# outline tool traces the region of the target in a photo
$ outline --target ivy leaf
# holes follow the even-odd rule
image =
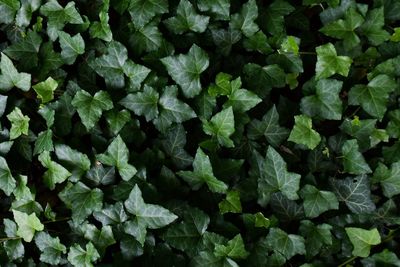
[[[0,18],[0,24],[5,23],[3,24],[8,24],[12,23],[15,19],[15,16],[17,12],[20,8],[20,1],[16,0],[1,0],[0,3],[0,14],[2,14],[2,16]]]
[[[62,254],[66,254],[66,247],[62,244],[61,243],[59,238],[57,237],[53,237],[49,234],[45,232],[41,232],[36,235],[35,239],[35,243],[41,252],[40,258],[41,262],[44,262],[53,265],[59,265],[62,259]]]
[[[387,102],[389,98],[389,94],[395,90],[397,86],[396,82],[387,75],[382,74],[377,76],[370,81],[367,85],[356,85],[350,90],[349,95],[349,104],[354,105],[361,105],[362,107],[367,113],[380,120],[384,117],[387,109]]]
[[[304,145],[307,147],[312,150],[320,143],[321,139],[320,134],[313,129],[312,128],[312,119],[309,117],[305,115],[299,115],[294,117],[295,121],[295,124],[289,136],[288,142],[289,141],[291,141],[295,143]]]
[[[248,83],[247,88],[252,88],[252,90],[256,92],[259,96],[264,96],[269,93],[272,88],[283,88],[286,84],[286,77],[285,73],[281,67],[276,64],[269,65],[262,67],[259,64],[249,63],[245,65],[243,70],[245,75],[245,81]]]
[[[290,259],[295,255],[302,255],[306,254],[305,243],[305,239],[301,236],[292,234],[288,234],[282,230],[278,228],[271,228],[269,233],[267,237],[267,244],[269,248],[282,254],[286,259]]]
[[[91,189],[81,182],[75,184],[69,183],[66,186],[58,195],[68,208],[72,210],[72,218],[75,222],[79,223],[83,222],[86,218],[94,212],[102,209],[103,203],[103,193],[99,188]]]
[[[339,203],[334,193],[327,191],[322,191],[318,190],[315,186],[309,185],[305,185],[300,192],[300,196],[304,199],[303,205],[306,216],[310,218],[314,218],[317,217],[324,212],[332,209],[339,210]]]
[[[162,43],[162,35],[157,26],[158,26],[157,21],[152,21],[144,26],[139,28],[134,32],[129,40],[131,47],[134,47],[136,52],[139,54],[143,53],[144,51],[149,52],[154,51],[159,49]]]
[[[234,118],[233,111],[232,107],[228,107],[221,111],[215,115],[208,121],[203,121],[203,131],[207,134],[212,136],[217,139],[219,144],[226,147],[234,147],[234,144],[230,137],[235,131],[235,123]]]
[[[60,31],[58,34],[60,45],[62,50],[61,53],[62,58],[66,64],[70,65],[74,63],[78,55],[82,55],[85,51],[85,43],[82,37],[79,33],[72,37],[67,33]]]
[[[379,233],[377,229],[375,228],[370,230],[366,230],[361,228],[351,227],[346,227],[345,230],[354,248],[352,252],[354,256],[364,257],[368,257],[370,253],[371,246],[380,244],[381,242],[381,238]]]
[[[21,7],[18,11],[16,17],[16,25],[20,27],[25,27],[29,25],[30,24],[33,12],[40,8],[40,1],[36,0],[29,0],[27,1],[21,1]]]
[[[330,183],[339,201],[344,201],[348,208],[353,212],[357,214],[363,213],[367,213],[371,212],[375,210],[375,205],[371,198],[371,194],[369,182],[367,175],[362,175],[354,178],[352,177],[348,177],[344,179],[331,179]]]
[[[62,144],[57,144],[55,147],[55,152],[57,157],[64,166],[70,171],[72,175],[69,179],[74,182],[79,180],[84,173],[90,169],[90,161],[88,157],[84,154],[78,151],[73,149],[66,145]]]
[[[272,193],[277,192],[283,192],[281,193],[291,200],[295,200],[299,198],[297,192],[299,189],[301,175],[287,171],[287,166],[285,161],[281,156],[273,147],[269,146],[266,155],[265,160],[260,167],[261,167],[261,174],[258,180],[258,201],[260,205],[265,206],[269,201]]]
[[[3,53],[1,53],[1,57],[0,68],[1,72],[0,79],[0,90],[6,92],[15,87],[16,87],[24,91],[29,91],[31,84],[31,74],[26,73],[22,72],[20,73],[14,66],[13,62]]]
[[[164,150],[172,159],[175,165],[179,168],[184,168],[188,166],[193,162],[193,157],[188,154],[184,148],[186,141],[186,132],[183,126],[178,124],[168,129],[165,135],[165,139],[162,142],[162,146]]]
[[[256,119],[251,121],[248,127],[248,137],[253,140],[265,136],[267,142],[276,148],[280,143],[286,139],[289,134],[289,130],[279,125],[279,115],[274,104],[271,109],[264,115],[261,121]]]
[[[4,158],[0,156],[0,189],[9,197],[16,187],[16,181],[12,175],[8,165],[5,158]]]
[[[41,100],[41,103],[44,104],[54,99],[54,91],[57,89],[58,85],[57,81],[52,78],[53,77],[48,77],[46,80],[37,84],[32,86],[32,87],[36,92]]]
[[[228,257],[234,259],[243,259],[247,258],[249,254],[246,250],[242,237],[240,234],[239,234],[234,237],[234,238],[229,241],[228,241],[226,245],[222,245],[218,244],[215,247],[214,252],[215,256],[220,257]]]
[[[300,232],[305,238],[306,255],[312,257],[318,254],[324,246],[328,246],[328,248],[333,244],[333,240],[331,232],[333,226],[326,224],[314,225],[311,221],[307,220],[302,220],[300,227]]]
[[[112,33],[109,23],[109,16],[108,14],[110,2],[109,0],[105,0],[104,2],[103,0],[103,5],[99,13],[99,17],[100,21],[96,21],[92,23],[89,30],[90,36],[93,38],[98,38],[108,42],[112,41],[113,36]]]
[[[241,31],[246,37],[249,37],[255,34],[259,29],[258,25],[255,22],[258,16],[258,9],[257,4],[255,0],[249,0],[248,2],[243,5],[240,14],[235,14],[231,16],[231,20],[229,26],[233,29]]]
[[[94,262],[100,258],[100,256],[93,244],[90,242],[86,244],[86,248],[84,250],[79,244],[75,244],[71,246],[68,254],[68,260],[73,266],[78,267],[93,267],[92,261],[93,262]]]
[[[361,26],[360,28],[363,34],[367,37],[371,44],[376,46],[379,45],[390,38],[390,34],[382,28],[385,26],[384,8],[383,6],[378,8],[370,10],[367,15],[365,21]]]
[[[316,86],[316,94],[312,96],[307,96],[302,98],[300,105],[302,113],[312,117],[316,117],[331,120],[340,120],[342,116],[342,103],[339,97],[343,82],[337,80],[331,79],[322,79],[317,81]]]
[[[344,171],[348,173],[355,174],[362,174],[371,173],[372,171],[362,155],[359,151],[359,147],[357,143],[357,140],[353,139],[352,140],[348,140],[344,143],[342,148],[343,160]]]
[[[207,53],[198,46],[194,44],[190,49],[187,55],[182,54],[173,56],[166,57],[161,59],[161,61],[166,68],[169,74],[172,78],[181,88],[183,93],[186,98],[192,98],[198,95],[201,91],[202,87],[200,81],[200,74],[206,70],[209,65],[209,61]]]
[[[47,170],[43,175],[44,182],[46,185],[50,190],[54,190],[56,184],[64,182],[71,174],[69,171],[59,164],[51,160],[50,153],[46,151],[41,154],[40,154],[38,158],[41,163]]]
[[[12,210],[14,218],[15,221],[18,227],[17,231],[17,235],[22,238],[26,242],[31,242],[37,230],[39,232],[44,230],[44,226],[37,217],[35,213],[32,213],[29,215],[23,212],[21,212],[17,210]]]
[[[189,1],[185,0],[181,0],[178,5],[176,13],[176,16],[164,20],[165,25],[169,30],[175,34],[181,34],[187,31],[191,31],[201,33],[205,31],[208,25],[209,21],[209,17],[197,14],[194,7]]]
[[[21,239],[11,239],[9,240],[5,240],[3,244],[4,249],[6,253],[10,260],[15,260],[23,257],[25,252],[25,249]],[[7,237],[12,238],[17,236],[17,226],[15,222],[11,220],[7,219],[3,219],[4,229],[4,233],[5,231]]]
[[[233,110],[236,112],[243,113],[253,108],[259,104],[262,100],[254,93],[248,90],[244,89],[237,89],[239,90],[234,90],[229,96],[229,100],[225,103],[223,107],[227,107],[232,106]]]
[[[383,193],[386,197],[391,198],[396,195],[400,193],[400,162],[396,162],[392,164],[390,169],[380,162],[375,170],[372,178],[372,182],[375,183],[380,183],[381,187],[382,187]]]
[[[123,106],[132,111],[139,116],[145,116],[146,120],[149,121],[154,119],[158,116],[159,110],[158,112],[158,107],[159,93],[149,86],[145,85],[143,91],[144,92],[140,92],[133,94],[129,94],[119,102]]]
[[[142,27],[149,22],[154,16],[163,14],[168,12],[168,1],[162,0],[131,0],[129,5],[128,10],[131,16],[132,21],[136,28]]]
[[[22,135],[28,135],[29,125],[30,118],[22,113],[22,112],[19,107],[15,107],[13,111],[9,114],[7,116],[8,120],[11,122],[10,139],[11,140],[15,139],[21,136]]]
[[[84,124],[87,130],[92,129],[101,117],[103,111],[109,110],[113,108],[113,104],[108,93],[104,91],[98,91],[93,97],[87,92],[83,90],[79,90],[75,95],[72,101],[72,105],[76,108],[83,124]]]
[[[104,226],[100,229],[102,230],[97,229],[95,225],[88,224],[85,228],[85,233],[84,237],[93,243],[96,247],[101,255],[104,255],[104,253],[107,247],[111,245],[116,243],[111,226]]]
[[[210,190],[210,191],[218,193],[225,193],[229,187],[225,183],[217,179],[214,175],[211,163],[209,157],[203,152],[201,148],[198,148],[193,163],[193,171],[179,171],[177,174],[181,177],[191,186],[193,190],[198,190],[205,182]]]
[[[106,206],[106,207],[101,210],[94,212],[93,215],[95,219],[101,222],[103,226],[110,225],[114,225],[122,223],[128,220],[128,216],[125,211],[124,208],[123,204],[120,202],[118,202],[113,205]]]
[[[205,12],[207,11],[212,13],[215,14],[216,18],[218,19],[225,20],[229,20],[230,16],[230,0],[199,0],[198,2],[197,0],[197,5],[200,11]]]
[[[117,135],[130,120],[131,122],[131,115],[129,111],[124,109],[120,111],[117,111],[113,109],[106,113],[105,116],[108,125],[110,130],[113,135]]]
[[[150,69],[144,66],[137,64],[133,63],[133,62],[129,60],[123,65],[123,70],[125,74],[129,79],[129,92],[139,90],[143,81],[144,81],[151,71]]]
[[[240,193],[237,191],[228,191],[226,197],[227,198],[223,200],[218,204],[221,214],[230,213],[228,212],[235,213],[241,213],[242,211],[242,206],[240,200]]]
[[[327,44],[316,47],[317,57],[317,62],[315,70],[316,74],[316,80],[327,78],[335,74],[339,74],[347,78],[349,72],[352,61],[351,57],[345,56],[338,56],[335,48],[332,43],[327,43]]]
[[[284,17],[288,15],[296,9],[291,5],[288,2],[279,0],[274,0],[268,7],[266,11],[262,16],[263,21],[267,32],[271,33],[270,34],[278,36],[284,32],[285,32],[285,27],[284,23],[285,23]]]
[[[114,166],[118,169],[119,173],[123,180],[127,181],[131,179],[137,172],[136,168],[128,163],[129,159],[129,151],[126,145],[120,136],[118,135],[111,143],[108,147],[106,153],[97,155],[98,160],[105,164],[110,166]]]

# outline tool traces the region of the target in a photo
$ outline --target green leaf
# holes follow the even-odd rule
[[[343,40],[344,45],[348,50],[356,46],[360,43],[360,39],[354,31],[363,24],[364,18],[358,13],[356,9],[352,8],[346,12],[344,19],[340,19],[332,22],[324,26],[324,27],[319,30],[326,35],[331,37]]]
[[[369,11],[363,24],[360,28],[361,32],[366,36],[371,44],[376,46],[379,45],[390,38],[390,34],[382,28],[385,26],[384,7],[382,6],[383,7],[376,8]]]
[[[277,36],[285,32],[285,21],[284,17],[288,15],[296,9],[286,1],[278,0],[274,0],[268,7],[265,13],[263,13],[262,17],[260,16],[263,20],[263,24],[265,25],[266,31],[273,35]]]
[[[275,64],[269,65],[262,67],[259,65],[253,63],[249,63],[245,65],[243,70],[245,75],[245,80],[248,84],[248,88],[252,88],[252,90],[256,92],[259,96],[264,96],[269,93],[272,88],[281,88],[285,86],[286,82],[286,77],[285,73],[282,68]]]
[[[362,263],[365,265],[369,264],[372,266],[394,266],[398,267],[400,264],[400,260],[395,253],[392,252],[388,249],[384,249],[382,252],[373,254],[373,255],[369,257],[362,260]]]
[[[304,145],[308,148],[312,150],[317,147],[321,140],[320,134],[313,129],[312,128],[312,119],[306,115],[299,115],[294,117],[295,121],[295,124],[289,136],[288,142],[289,141],[291,141],[298,144]]]
[[[251,121],[248,127],[248,137],[253,140],[265,136],[268,143],[275,147],[277,146],[289,136],[289,130],[279,125],[279,115],[274,104],[271,109],[264,115],[261,121],[256,119]]]
[[[73,266],[78,267],[93,267],[93,262],[97,261],[100,257],[100,256],[93,244],[90,242],[86,244],[86,249],[83,249],[80,245],[75,243],[75,244],[71,246],[69,251],[68,254],[68,260]]]
[[[165,139],[160,142],[162,142],[162,146],[164,150],[172,159],[175,165],[179,168],[184,168],[190,166],[193,161],[193,157],[188,154],[184,148],[186,143],[186,132],[184,128],[180,123],[168,129],[165,135]]]
[[[327,44],[316,47],[317,57],[317,62],[315,70],[316,74],[316,80],[327,78],[335,74],[339,74],[345,77],[347,77],[349,73],[350,67],[352,63],[352,59],[347,56],[338,56],[335,48],[332,43],[327,43]]]
[[[193,190],[198,190],[205,182],[210,190],[211,191],[217,193],[225,193],[229,187],[225,183],[217,179],[214,175],[211,163],[209,157],[203,152],[201,148],[198,148],[193,163],[193,171],[179,171],[177,174],[181,177],[191,186]]]
[[[16,181],[12,175],[5,158],[4,158],[0,156],[0,189],[9,197],[16,187]]]
[[[240,234],[239,234],[234,237],[234,238],[229,241],[228,241],[226,245],[216,245],[214,251],[215,256],[220,257],[228,257],[234,259],[243,259],[247,258],[249,254],[246,250],[242,237]]]
[[[143,91],[144,92],[140,92],[133,94],[129,94],[118,103],[132,111],[139,116],[145,116],[146,120],[149,121],[155,119],[158,115],[159,112],[158,109],[159,93],[149,86],[145,85]]]
[[[258,16],[258,9],[257,4],[255,0],[250,0],[242,6],[240,14],[234,14],[231,16],[231,20],[229,26],[231,28],[235,30],[241,31],[246,37],[249,37],[255,34],[259,29],[258,25],[255,22]]]
[[[10,139],[11,140],[15,139],[21,136],[22,135],[28,135],[29,126],[30,118],[22,113],[22,112],[19,107],[15,107],[13,111],[7,115],[8,120],[11,122]]]
[[[128,163],[129,159],[129,151],[127,147],[122,138],[118,135],[111,143],[108,147],[106,153],[97,155],[98,160],[105,164],[110,166],[114,166],[118,169],[119,173],[123,180],[127,181],[131,179],[135,175],[137,171],[135,167]]]
[[[113,135],[117,135],[123,128],[127,123],[131,121],[131,115],[129,111],[124,109],[120,111],[117,111],[113,109],[106,113],[105,116],[108,125],[110,130]]]
[[[382,187],[383,193],[386,197],[391,198],[396,195],[400,194],[400,162],[396,162],[392,164],[390,169],[380,162],[375,170],[372,178],[372,182],[375,183],[380,183],[381,187]]]
[[[90,215],[94,212],[102,209],[103,203],[103,193],[99,188],[91,189],[81,182],[75,183],[77,184],[68,183],[64,189],[58,194],[59,198],[65,203],[68,208],[72,210],[72,219],[78,223],[82,222]]]
[[[240,193],[237,191],[228,191],[226,195],[226,198],[223,200],[218,204],[219,208],[221,214],[230,213],[228,212],[235,213],[241,213],[242,211],[242,206],[240,200]]]
[[[98,38],[108,42],[112,41],[113,37],[111,29],[109,23],[109,16],[108,14],[110,2],[109,0],[105,0],[104,2],[103,0],[103,5],[99,13],[99,20],[101,21],[96,21],[91,24],[89,31],[91,38]]]
[[[48,77],[46,80],[37,84],[32,86],[32,87],[38,95],[38,96],[41,100],[42,105],[43,104],[48,102],[54,99],[54,91],[57,89],[58,85],[57,81],[52,78],[53,77]]]
[[[351,227],[346,227],[345,230],[354,248],[352,252],[354,256],[364,257],[368,257],[370,253],[371,246],[380,244],[381,242],[381,238],[379,233],[377,229],[375,228],[370,230],[366,230],[361,228]]]
[[[21,1],[21,7],[18,11],[16,17],[16,25],[20,27],[24,27],[29,26],[32,16],[33,12],[40,8],[40,1],[38,0],[27,0],[25,1]]]
[[[82,122],[85,126],[87,130],[91,130],[99,120],[103,112],[109,110],[113,108],[113,104],[108,93],[104,91],[98,91],[93,97],[87,92],[83,90],[79,90],[75,95],[72,101],[72,104],[77,110]]]
[[[15,16],[20,7],[20,1],[16,0],[0,0],[0,14],[2,14],[2,16],[0,18],[0,24],[8,24],[12,23],[15,19]]]
[[[157,21],[152,21],[144,26],[139,28],[134,32],[129,40],[131,47],[134,47],[135,51],[139,54],[143,53],[144,51],[149,52],[158,50],[162,44],[163,39],[162,35],[157,26],[158,26]]]
[[[340,90],[341,92],[343,82],[337,80],[329,79],[322,79],[317,81],[316,86],[316,90],[315,95],[303,97],[301,101],[300,107],[302,112],[303,113],[309,116],[314,117],[331,120],[340,120],[342,116],[342,103],[339,96]]]
[[[136,28],[142,27],[149,22],[154,16],[163,14],[168,12],[168,1],[162,0],[131,0],[129,5],[128,10],[131,16],[132,21]]]
[[[176,16],[164,20],[165,25],[169,30],[175,34],[181,34],[185,32],[190,31],[201,33],[205,31],[208,25],[209,21],[209,17],[197,14],[195,9],[191,3],[187,0],[181,0],[178,5],[176,13]]]
[[[47,263],[53,265],[59,265],[62,259],[62,254],[66,254],[66,247],[61,243],[59,238],[57,237],[53,237],[49,234],[45,232],[41,232],[36,235],[35,239],[35,243],[41,252],[40,259],[41,262]]]
[[[218,143],[223,146],[228,147],[234,147],[234,144],[230,137],[235,131],[235,124],[233,111],[232,107],[228,107],[221,111],[215,115],[208,121],[203,121],[203,131],[207,134],[212,136],[217,139]]]
[[[16,87],[24,91],[28,91],[31,86],[31,74],[26,73],[22,72],[20,73],[14,66],[13,62],[3,53],[1,53],[1,57],[0,68],[1,72],[0,79],[0,91],[8,91],[14,87]]]
[[[320,252],[323,247],[331,246],[333,244],[333,240],[331,232],[333,226],[326,224],[314,225],[311,221],[307,220],[302,220],[300,227],[300,232],[305,239],[306,255],[311,257],[316,256]]]
[[[110,225],[114,225],[122,223],[128,220],[128,217],[121,202],[118,202],[113,205],[106,206],[106,207],[101,210],[97,211],[93,213],[94,218],[102,223],[103,226]]]
[[[290,259],[295,255],[302,255],[306,254],[305,243],[305,239],[301,236],[292,234],[288,234],[282,230],[278,228],[271,228],[269,233],[267,237],[267,243],[268,247],[277,252],[282,254],[286,259]]]
[[[225,107],[233,106],[232,107],[235,112],[243,113],[253,108],[259,104],[262,100],[254,93],[248,90],[244,89],[237,89],[239,90],[234,90],[229,96],[229,97],[228,101],[224,104],[224,108]]]
[[[44,230],[44,226],[37,217],[35,213],[33,213],[29,215],[23,212],[21,212],[17,210],[12,210],[14,218],[15,221],[18,227],[17,231],[17,235],[22,238],[26,242],[31,242],[37,230],[39,232]]]
[[[85,233],[84,237],[93,243],[96,247],[99,253],[99,254],[104,255],[105,251],[107,247],[116,243],[111,226],[103,226],[100,230],[96,228],[96,226],[89,224],[85,226]]]
[[[215,15],[217,19],[224,20],[229,20],[230,16],[230,0],[197,0],[197,5],[200,11],[205,12],[210,12]]]
[[[322,191],[318,190],[315,186],[309,185],[305,185],[300,192],[300,196],[304,199],[303,205],[306,216],[310,218],[314,218],[318,216],[326,211],[334,209],[337,210],[339,209],[339,203],[334,193],[327,191]]]
[[[72,37],[67,33],[60,31],[58,34],[60,45],[62,50],[61,53],[62,58],[67,65],[70,65],[74,63],[78,55],[82,55],[85,51],[85,43],[82,37],[79,33]]]
[[[139,90],[143,81],[144,81],[151,71],[151,70],[144,66],[137,64],[133,63],[133,62],[129,60],[123,65],[123,70],[125,74],[129,79],[129,92],[131,91],[135,91]]]
[[[369,180],[366,175],[362,175],[354,178],[352,177],[348,177],[344,179],[331,179],[330,183],[339,201],[343,201],[351,211],[357,214],[363,213],[367,213],[371,212],[375,210],[375,205],[371,198],[371,194]]]
[[[264,207],[269,201],[272,193],[277,192],[283,192],[281,193],[291,200],[295,200],[299,198],[297,192],[299,189],[301,176],[295,173],[287,171],[287,164],[281,156],[273,147],[269,146],[266,155],[265,159],[260,167],[260,175],[258,179],[258,203]]]
[[[186,98],[192,98],[198,95],[201,91],[202,87],[200,81],[200,74],[206,70],[209,65],[209,61],[207,53],[198,46],[194,44],[186,55],[183,54],[162,58],[161,61],[166,68],[169,74],[172,78],[181,88],[183,93]]]
[[[70,171],[72,175],[69,179],[74,182],[80,179],[83,174],[90,169],[90,161],[88,157],[84,154],[78,151],[73,149],[66,145],[62,144],[57,144],[55,147],[55,152],[57,157],[64,166]]]
[[[43,175],[44,182],[46,185],[50,190],[54,190],[56,184],[64,182],[71,174],[69,171],[59,164],[51,160],[50,153],[46,151],[41,154],[40,154],[38,158],[41,163],[43,167],[47,168],[47,170]]]
[[[387,109],[387,103],[389,98],[389,94],[395,90],[397,86],[396,82],[387,75],[382,74],[377,76],[370,81],[367,85],[356,85],[350,90],[349,95],[349,105],[361,105],[364,110],[369,114],[374,117],[380,120],[384,117]]]
[[[256,212],[258,213],[254,214],[254,225],[255,227],[264,228],[269,228],[269,227],[271,223],[269,219],[264,217],[264,215],[260,212]]]
[[[344,171],[351,174],[362,174],[371,173],[372,171],[362,155],[359,151],[359,147],[357,143],[357,140],[353,139],[352,140],[348,140],[344,143],[342,147],[343,161]]]

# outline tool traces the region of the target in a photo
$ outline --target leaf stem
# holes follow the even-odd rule
[[[2,237],[1,239],[0,237],[0,242],[4,242],[10,240],[14,240],[21,239],[21,237]]]
[[[338,266],[338,267],[342,267],[347,265],[349,263],[353,262],[357,257],[358,256],[354,256],[350,258],[339,265]]]

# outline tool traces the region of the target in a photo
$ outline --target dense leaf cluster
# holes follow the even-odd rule
[[[397,205],[400,199],[400,86],[400,4],[399,0],[272,0],[169,0],[0,0],[0,202],[2,226],[0,230],[0,266],[54,266],[205,266],[209,267],[264,266],[400,266],[400,216]]]

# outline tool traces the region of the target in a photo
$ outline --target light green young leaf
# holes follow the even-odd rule
[[[17,12],[20,8],[20,1],[16,0],[0,0],[0,14],[2,14],[2,16],[0,16],[0,24],[8,24],[12,23],[15,19],[15,16]]]
[[[82,37],[79,33],[72,37],[68,33],[60,31],[58,34],[60,44],[62,51],[61,50],[61,55],[64,61],[67,65],[72,65],[75,61],[78,55],[82,55],[85,51],[85,43]]]
[[[299,115],[294,117],[295,119],[295,124],[289,136],[288,142],[289,141],[291,141],[295,143],[304,145],[307,147],[312,150],[320,143],[321,139],[320,134],[313,129],[312,128],[312,119],[306,115]]]
[[[53,265],[59,265],[63,254],[66,254],[66,248],[60,241],[59,237],[53,237],[49,234],[46,232],[41,232],[36,235],[35,239],[35,243],[41,252],[40,259],[41,262],[47,263]]]
[[[362,155],[359,151],[359,147],[357,141],[358,140],[353,139],[351,140],[347,140],[344,144],[342,148],[343,160],[344,171],[351,174],[362,174],[371,173],[372,171]]]
[[[322,79],[317,81],[316,88],[316,93],[315,95],[303,97],[300,104],[301,112],[309,116],[331,120],[340,120],[342,116],[342,103],[339,96],[340,90],[341,92],[343,82],[338,80],[330,79]]]
[[[18,227],[17,234],[19,237],[23,238],[25,242],[31,242],[37,230],[39,232],[44,230],[44,226],[37,217],[35,213],[33,213],[29,215],[25,213],[21,212],[17,210],[12,210],[14,218],[15,221]]]
[[[273,250],[282,254],[286,259],[290,259],[295,255],[302,255],[306,254],[305,243],[305,239],[301,236],[292,234],[288,234],[282,230],[278,228],[271,228],[269,233],[267,237],[267,244],[269,248]]]
[[[272,193],[277,192],[283,192],[281,193],[291,200],[295,200],[299,198],[297,191],[299,190],[300,182],[301,175],[292,172],[288,172],[286,163],[281,156],[273,147],[269,146],[266,155],[265,160],[260,167],[261,174],[258,179],[258,200],[259,204],[263,206],[267,205],[270,199]]]
[[[44,182],[46,185],[50,190],[54,190],[56,184],[64,182],[67,178],[71,176],[71,173],[61,165],[51,160],[50,153],[46,151],[41,154],[40,154],[38,158],[41,163],[43,167],[47,168],[47,170],[43,175]]]
[[[226,245],[217,244],[215,247],[214,252],[215,256],[219,257],[223,257],[235,259],[243,259],[248,258],[249,254],[246,249],[241,235],[237,234],[234,238],[228,241]]]
[[[229,26],[230,28],[241,31],[246,37],[249,37],[255,34],[259,29],[258,25],[255,22],[258,16],[258,9],[257,4],[255,0],[249,0],[248,2],[243,5],[240,14],[234,14],[231,16],[231,20]]]
[[[159,93],[150,86],[145,85],[143,91],[144,92],[140,92],[133,94],[129,94],[118,103],[132,111],[139,116],[145,116],[146,120],[149,121],[155,119],[158,115],[159,112],[158,109]]]
[[[68,255],[68,261],[75,267],[92,267],[95,265],[91,264],[100,258],[100,256],[93,244],[90,242],[86,244],[86,249],[84,250],[80,245],[75,243],[75,244],[71,246]]]
[[[235,131],[235,124],[233,111],[232,107],[228,107],[215,115],[208,121],[203,121],[203,131],[207,134],[212,136],[217,139],[219,144],[226,147],[234,147],[233,141],[229,138]]]
[[[169,30],[175,34],[181,34],[185,32],[190,31],[201,33],[205,31],[208,25],[209,21],[209,17],[197,14],[195,9],[191,3],[187,0],[181,0],[178,5],[176,13],[176,16],[164,20],[165,25]]]
[[[183,54],[166,57],[161,59],[162,64],[163,63],[172,79],[181,87],[183,93],[186,98],[192,98],[198,95],[201,91],[202,87],[200,81],[200,74],[206,70],[209,65],[209,61],[207,53],[201,49],[201,48],[194,44],[186,55]]]
[[[393,92],[397,87],[395,80],[384,74],[382,74],[375,77],[366,85],[356,85],[350,90],[349,95],[349,105],[361,105],[364,110],[369,114],[377,119],[382,120],[386,112],[387,108],[387,104],[389,97],[389,93]]]
[[[88,131],[93,128],[100,118],[103,112],[109,110],[113,108],[113,103],[108,93],[104,91],[98,91],[93,97],[87,92],[83,90],[79,90],[75,95],[72,101],[72,104],[77,110],[82,122]]]
[[[214,175],[211,163],[209,157],[203,152],[201,148],[198,148],[196,154],[195,158],[193,162],[193,171],[179,171],[177,174],[185,180],[191,186],[193,190],[198,190],[205,182],[210,190],[210,191],[218,193],[225,193],[229,187],[225,183],[217,179]]]
[[[391,198],[396,195],[400,194],[400,162],[396,162],[392,164],[390,169],[380,162],[375,170],[372,178],[372,182],[375,183],[380,183],[381,187],[382,187],[383,193],[386,197]]]
[[[119,173],[123,180],[127,181],[131,179],[137,172],[136,168],[128,163],[129,159],[129,151],[127,147],[122,138],[118,135],[111,143],[108,147],[106,153],[97,155],[98,160],[105,164],[110,166],[114,166],[118,169]]]
[[[368,257],[370,253],[371,246],[380,244],[381,242],[381,238],[379,233],[377,229],[375,228],[370,230],[366,230],[361,228],[351,227],[346,227],[345,230],[354,248],[352,252],[353,256],[364,257]]]
[[[351,57],[345,56],[338,56],[335,48],[332,43],[327,43],[316,48],[317,56],[317,62],[315,70],[316,74],[316,80],[327,78],[335,74],[339,74],[347,78],[349,72],[352,61]]]
[[[11,122],[10,136],[10,140],[16,139],[17,138],[23,134],[24,135],[28,135],[29,125],[30,118],[22,113],[22,111],[17,107],[15,107],[13,111],[7,115],[8,120]]]
[[[57,89],[58,85],[57,81],[52,78],[53,77],[49,77],[44,81],[39,83],[32,86],[38,95],[38,97],[41,99],[41,103],[44,104],[54,99],[54,91]]]
[[[163,14],[168,12],[168,1],[164,0],[131,0],[128,9],[133,23],[136,28],[140,28],[149,22],[154,16]]]
[[[224,199],[218,204],[221,215],[222,214],[231,212],[232,213],[241,213],[242,211],[242,206],[240,200],[240,195],[239,191],[228,191],[226,195],[226,198]]]
[[[279,115],[274,104],[271,109],[264,115],[261,121],[255,119],[251,121],[248,127],[248,137],[253,140],[265,136],[267,142],[276,148],[281,142],[287,138],[289,134],[289,130],[279,125]]]
[[[305,213],[308,218],[313,218],[317,217],[324,212],[330,210],[335,209],[335,210],[339,209],[339,203],[334,193],[329,191],[322,191],[318,190],[315,186],[306,184],[300,192],[300,196],[304,199],[303,205]]]
[[[210,12],[216,15],[216,19],[225,20],[229,20],[230,16],[230,0],[198,0],[197,2],[197,6],[201,12]]]
[[[86,218],[94,212],[102,209],[103,203],[103,193],[99,188],[91,189],[81,182],[75,183],[77,184],[68,183],[64,189],[58,194],[59,198],[63,201],[70,210],[72,210],[72,218],[75,222],[79,223],[83,222]]]
[[[0,68],[1,72],[0,79],[0,90],[6,92],[15,87],[16,87],[24,91],[28,91],[31,86],[31,74],[26,73],[22,72],[20,73],[14,66],[13,62],[3,53],[1,53],[1,57]]]
[[[330,183],[339,201],[343,201],[352,212],[358,214],[365,213],[369,213],[375,210],[375,205],[371,197],[370,184],[368,177],[365,175],[354,177],[348,177],[344,179],[330,179]]]
[[[9,197],[16,187],[16,181],[12,175],[8,165],[5,158],[4,158],[0,156],[0,189]]]

